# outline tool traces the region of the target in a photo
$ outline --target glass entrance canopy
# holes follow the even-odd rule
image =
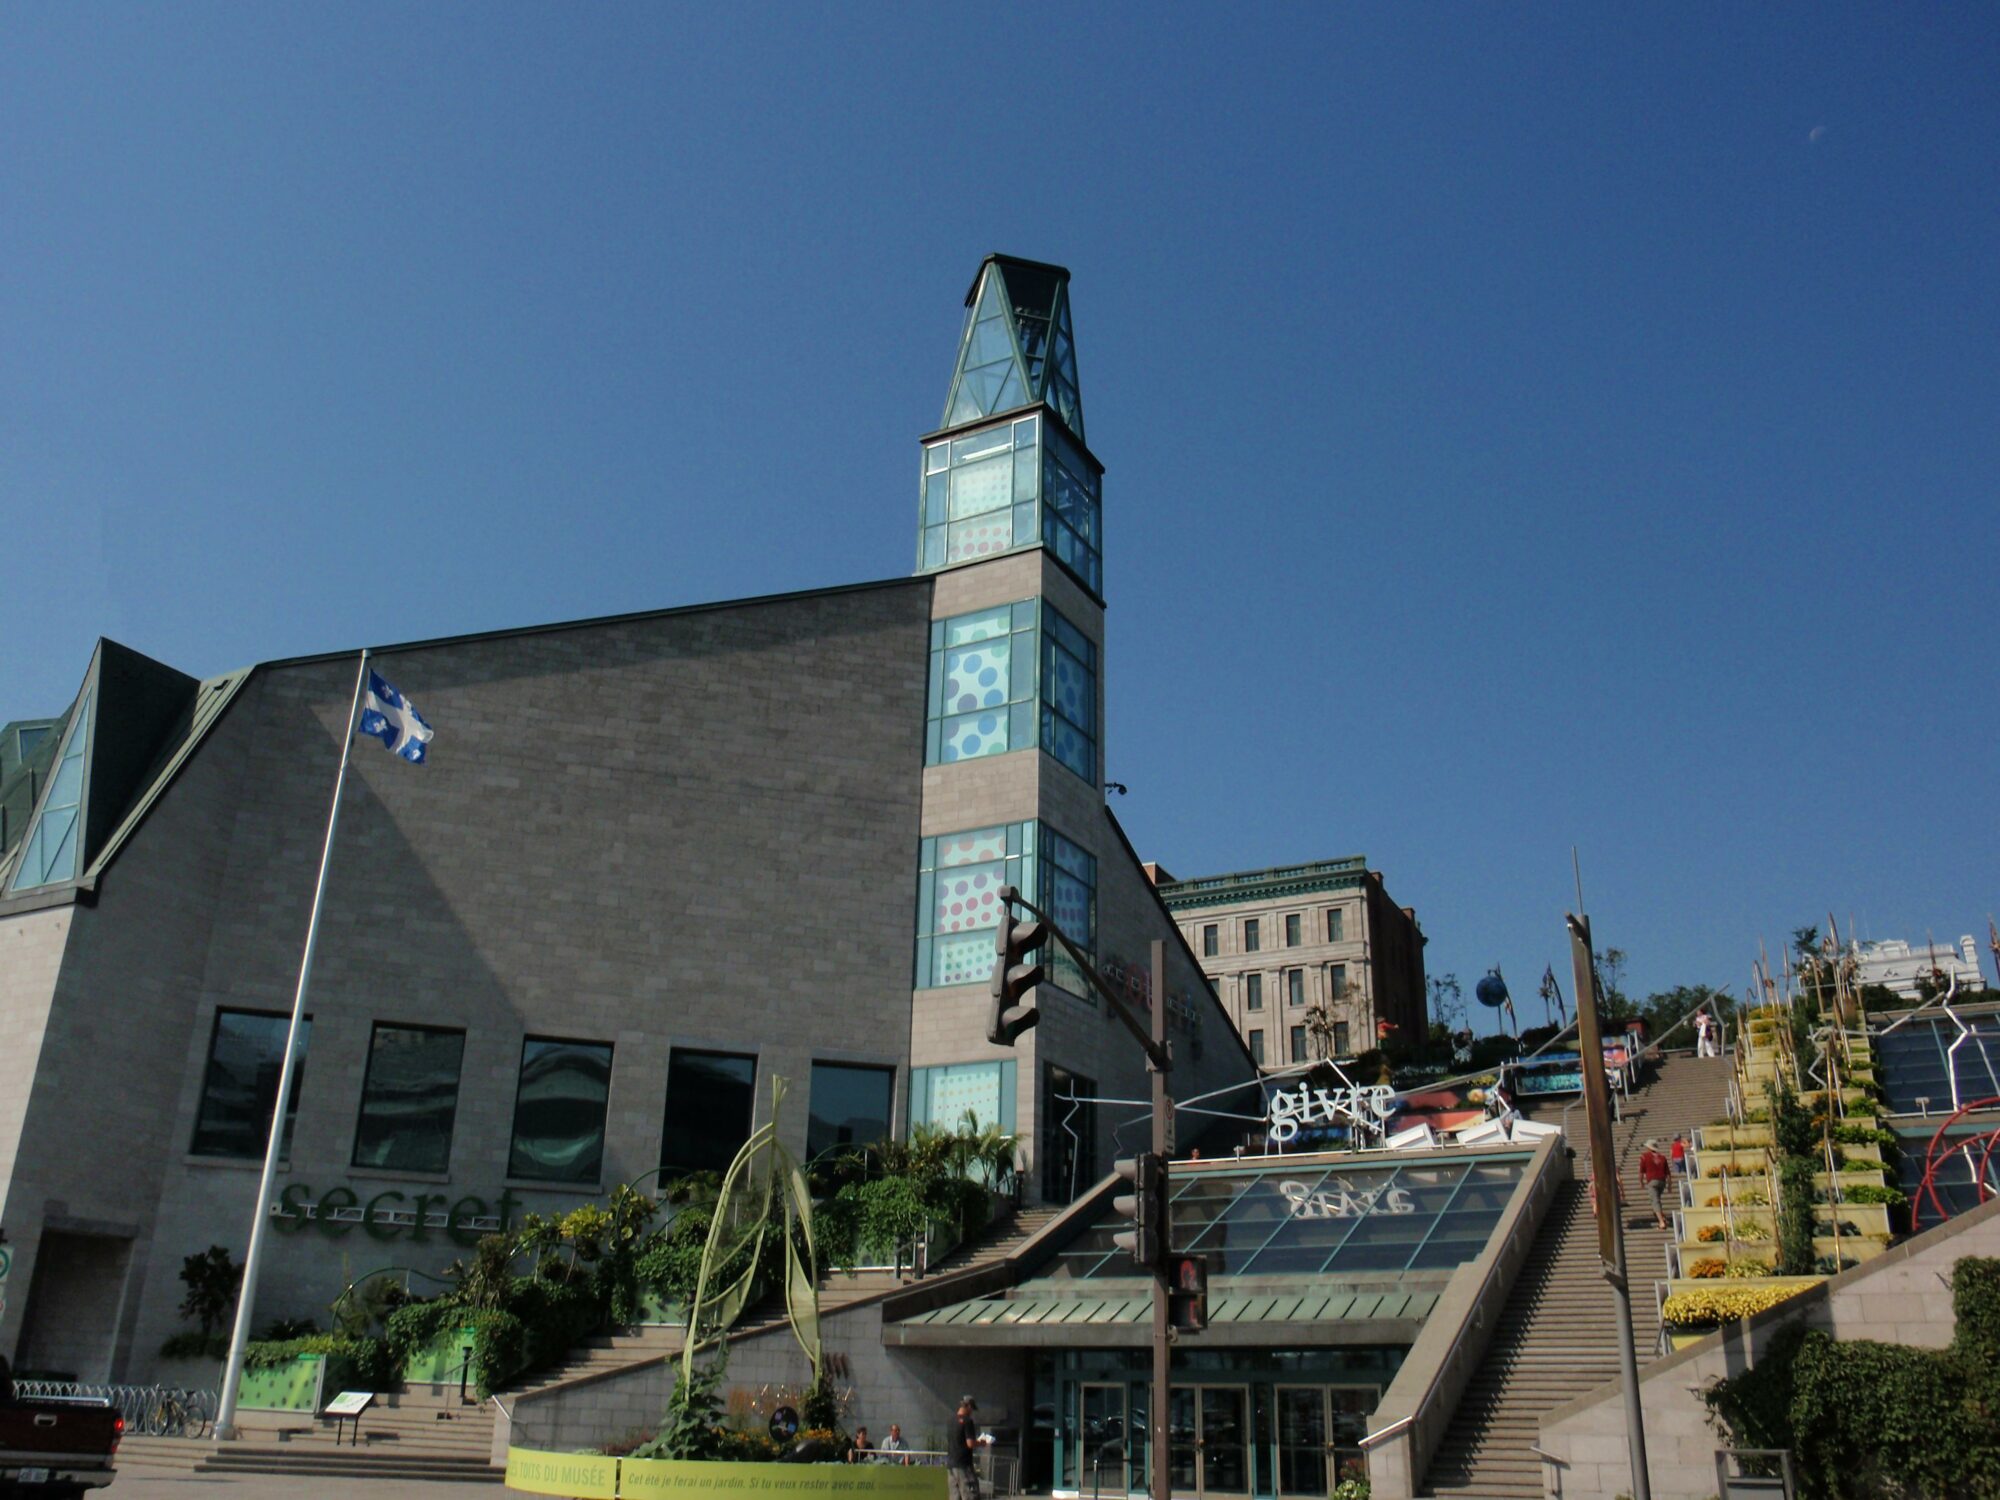
[[[1171,1175],[1172,1243],[1177,1251],[1205,1253],[1213,1276],[1304,1277],[1451,1269],[1481,1253],[1529,1162],[1527,1154],[1494,1154],[1448,1160],[1428,1159],[1352,1166],[1321,1160],[1219,1168],[1177,1166]],[[1043,1273],[1048,1282],[1135,1276],[1131,1257],[1111,1243],[1124,1222],[1108,1207]]]

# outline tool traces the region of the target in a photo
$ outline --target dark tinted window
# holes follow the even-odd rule
[[[353,1156],[355,1166],[442,1173],[448,1170],[464,1043],[463,1031],[378,1024],[373,1033]]]
[[[1286,946],[1291,947],[1299,946],[1302,940],[1300,915],[1288,915],[1284,918]]]
[[[812,1067],[807,1149],[809,1159],[835,1147],[873,1144],[890,1135],[894,1070],[877,1067],[815,1062]],[[956,1126],[956,1121],[945,1121],[946,1126]]]
[[[259,1160],[265,1155],[290,1019],[284,1015],[223,1010],[216,1014],[195,1135],[190,1150],[195,1154]],[[281,1146],[281,1156],[288,1159],[302,1090],[310,1021],[302,1021],[299,1052]]]
[[[1260,951],[1261,944],[1260,920],[1255,918],[1245,920],[1244,926],[1245,946],[1245,951],[1250,952]]]
[[[1249,1051],[1252,1059],[1257,1065],[1262,1065],[1265,1060],[1264,1032],[1260,1030],[1251,1030],[1248,1034]]]
[[[515,1178],[568,1183],[596,1183],[601,1173],[612,1053],[610,1044],[530,1038],[524,1041],[508,1173]]]
[[[693,1172],[726,1170],[751,1133],[754,1112],[756,1057],[675,1049],[670,1063],[661,1162],[663,1178]]]
[[[1219,952],[1219,932],[1216,924],[1205,924],[1202,931],[1203,956],[1217,956]]]

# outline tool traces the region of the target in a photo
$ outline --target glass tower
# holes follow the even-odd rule
[[[911,1122],[957,1125],[966,1110],[1052,1153],[1046,1166],[1024,1163],[1024,1180],[1062,1199],[1088,1178],[1095,1110],[1079,1115],[1078,1098],[1096,1093],[1096,1047],[1080,1041],[1104,1022],[1077,966],[1051,947],[1036,998],[1043,1021],[1008,1050],[987,1043],[990,978],[1002,885],[1014,885],[1095,956],[1100,868],[1114,854],[1102,802],[1102,657],[1101,466],[1086,446],[1065,268],[992,254],[972,279],[940,429],[921,439],[918,574],[934,575],[913,997]]]

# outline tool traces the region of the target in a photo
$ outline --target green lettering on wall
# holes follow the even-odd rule
[[[454,1242],[464,1246],[476,1246],[482,1233],[470,1225],[469,1219],[484,1217],[490,1212],[485,1199],[472,1195],[468,1195],[458,1200],[452,1207],[448,1218],[447,1233]]]
[[[331,1236],[337,1237],[345,1235],[353,1226],[351,1222],[341,1222],[332,1217],[335,1211],[356,1206],[360,1200],[350,1188],[336,1187],[323,1194],[317,1204],[316,1219],[323,1232]]]
[[[308,1222],[303,1204],[294,1199],[295,1194],[303,1196],[311,1192],[310,1186],[304,1183],[290,1183],[281,1191],[278,1205],[279,1211],[274,1217],[274,1228],[284,1232],[297,1232],[305,1228]]]
[[[377,1194],[368,1201],[363,1211],[362,1224],[365,1233],[379,1240],[388,1240],[400,1232],[401,1227],[393,1222],[379,1221],[375,1218],[376,1207],[386,1199],[396,1199],[399,1203],[405,1200],[405,1195],[399,1191],[388,1190]]]

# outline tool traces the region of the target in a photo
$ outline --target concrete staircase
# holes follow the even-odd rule
[[[492,1465],[494,1414],[491,1404],[472,1404],[453,1390],[438,1395],[422,1391],[380,1398],[360,1420],[358,1444],[334,1443],[334,1423],[301,1415],[243,1413],[244,1435],[235,1442],[135,1437],[121,1443],[118,1464],[138,1470],[177,1470],[206,1476],[273,1475],[501,1483],[502,1471]],[[556,1386],[609,1378],[678,1355],[684,1345],[681,1328],[650,1325],[606,1331],[579,1342],[563,1363],[526,1378],[501,1393],[508,1405]],[[1024,1210],[930,1268],[926,1282],[977,1270],[1002,1259],[1055,1217],[1059,1209]],[[891,1294],[911,1283],[890,1271],[831,1275],[819,1290],[822,1316]],[[765,1298],[745,1312],[730,1337],[744,1340],[787,1328],[782,1294]]]
[[[179,1470],[202,1476],[271,1475],[500,1483],[501,1473],[490,1465],[494,1413],[489,1406],[461,1403],[455,1390],[441,1397],[421,1391],[378,1398],[360,1420],[357,1434],[348,1423],[337,1446],[332,1420],[261,1412],[242,1413],[243,1434],[236,1442],[140,1437],[120,1443],[118,1467],[139,1470]]]
[[[1468,1386],[1426,1475],[1423,1493],[1477,1500],[1540,1500],[1544,1493],[1542,1462],[1533,1452],[1544,1412],[1618,1377],[1618,1346],[1611,1292],[1601,1277],[1587,1186],[1587,1147],[1580,1105],[1568,1117],[1578,1179],[1564,1187],[1550,1207],[1533,1248],[1498,1319],[1482,1368]],[[1632,1294],[1634,1335],[1641,1367],[1654,1357],[1659,1329],[1652,1282],[1665,1277],[1668,1234],[1655,1228],[1637,1168],[1643,1140],[1657,1136],[1664,1147],[1676,1131],[1688,1131],[1723,1114],[1731,1068],[1728,1060],[1670,1054],[1659,1064],[1649,1084],[1626,1101],[1614,1136],[1625,1199],[1626,1255]],[[1549,1123],[1561,1123],[1563,1105],[1544,1101],[1532,1114]]]

